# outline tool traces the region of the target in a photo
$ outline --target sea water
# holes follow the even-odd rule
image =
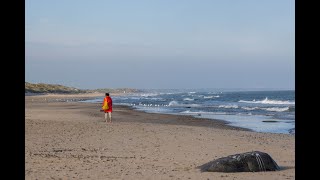
[[[114,104],[131,106],[135,109],[146,112],[170,114],[185,115],[190,115],[199,118],[203,118],[225,120],[229,125],[246,128],[250,129],[257,132],[263,132],[291,134],[295,134],[295,90],[240,90],[190,89],[151,89],[147,90],[141,90],[142,93],[129,94],[122,96],[112,96]],[[102,103],[103,97],[95,99],[87,100],[85,102]]]

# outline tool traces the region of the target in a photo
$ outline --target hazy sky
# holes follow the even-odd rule
[[[25,65],[25,77],[27,82],[60,84],[85,89],[129,87],[134,88],[275,88],[294,89],[295,83],[295,0],[143,0],[26,0],[25,27]]]

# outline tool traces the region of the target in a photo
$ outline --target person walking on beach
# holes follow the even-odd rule
[[[107,109],[103,109],[105,113],[105,119],[107,123],[108,121],[108,116],[111,124],[112,122],[112,114],[111,116],[112,112],[112,100],[110,96],[109,97],[109,93],[105,93],[105,97],[103,101],[102,107],[105,107],[103,106],[107,104],[104,103],[107,103],[108,107]]]

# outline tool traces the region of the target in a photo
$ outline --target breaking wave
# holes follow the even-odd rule
[[[274,100],[270,100],[266,97],[265,99],[260,101],[256,101],[255,98],[253,101],[249,101],[241,100],[237,102],[248,103],[252,103],[267,104],[279,104],[277,105],[284,104],[289,104],[293,105],[296,103],[294,102],[286,101]]]

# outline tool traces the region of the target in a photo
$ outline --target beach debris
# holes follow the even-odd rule
[[[239,154],[230,155],[226,157],[224,157],[211,161],[200,166],[197,168],[200,168],[202,172],[208,171],[211,172],[252,172],[269,171],[273,171],[280,170],[280,168],[277,164],[271,157],[269,154],[263,152],[257,151],[253,151],[251,152],[247,152]]]

